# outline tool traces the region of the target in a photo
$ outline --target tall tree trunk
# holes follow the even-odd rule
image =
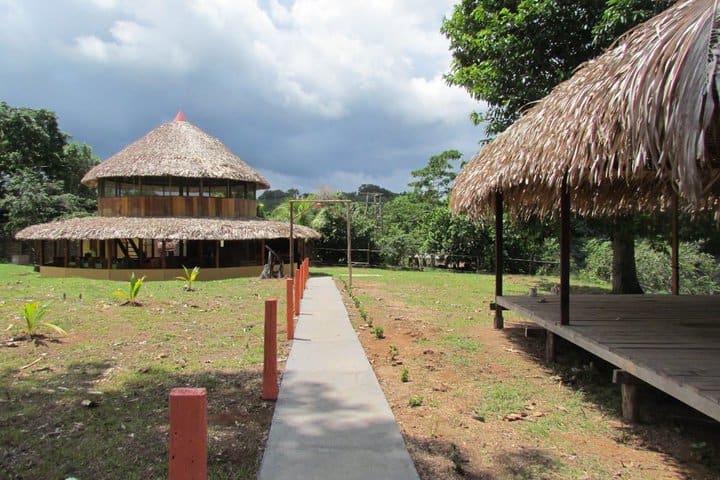
[[[626,219],[617,219],[613,221],[612,230],[612,243],[613,257],[612,280],[612,294],[640,294],[644,293],[638,281],[635,258],[634,235],[630,220]]]

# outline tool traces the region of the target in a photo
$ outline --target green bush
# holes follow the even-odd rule
[[[680,294],[715,294],[720,293],[720,266],[713,256],[702,251],[700,244],[682,242],[679,248],[680,280]],[[637,241],[635,249],[638,279],[645,293],[669,293],[671,289],[671,271],[669,245],[656,245],[647,240]],[[609,241],[590,239],[585,246],[586,254],[585,267],[581,273],[589,277],[605,281],[611,281],[612,273],[612,247]]]

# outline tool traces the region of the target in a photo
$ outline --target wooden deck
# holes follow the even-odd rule
[[[560,296],[548,296],[505,296],[496,298],[497,304],[517,313],[529,320],[590,352],[720,422],[720,296],[620,295],[570,295],[570,325],[560,326]]]

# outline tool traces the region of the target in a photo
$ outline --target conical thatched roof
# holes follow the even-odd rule
[[[183,115],[179,113],[176,119],[160,126],[93,168],[83,177],[82,183],[89,186],[95,185],[98,179],[107,177],[164,176],[225,179],[253,182],[261,189],[270,187],[267,180],[244,162],[217,139],[209,135],[185,120]]]
[[[17,240],[58,240],[62,239],[75,240],[91,239],[100,240],[124,238],[165,239],[173,240],[243,240],[289,238],[289,223],[271,221],[255,218],[220,219],[216,218],[174,218],[152,217],[82,217],[35,225],[25,228],[16,234]],[[311,228],[295,224],[293,233],[295,238],[320,239],[320,234]]]
[[[718,9],[716,0],[685,0],[632,30],[607,52],[579,67],[574,76],[559,85],[493,141],[480,150],[458,176],[452,192],[451,205],[454,211],[463,211],[476,216],[492,212],[495,192],[502,191],[509,211],[519,215],[552,214],[557,210],[559,191],[566,174],[574,209],[582,214],[607,215],[664,207],[668,203],[673,181],[686,200],[693,203],[693,208],[714,208],[713,188],[718,172],[717,133],[720,127],[718,61],[720,54],[717,35]]]

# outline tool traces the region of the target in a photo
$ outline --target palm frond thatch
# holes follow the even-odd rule
[[[93,168],[83,177],[82,183],[89,186],[94,186],[100,178],[116,177],[169,176],[193,178],[214,178],[245,181],[256,183],[259,188],[270,188],[268,181],[233,153],[220,141],[188,122],[175,120],[160,126]]]
[[[26,228],[15,234],[18,240],[74,240],[93,239],[98,240],[134,238],[178,240],[243,240],[289,238],[290,228],[289,223],[271,221],[255,218],[235,218],[231,219],[205,218],[129,217],[82,217],[35,225]],[[293,233],[295,238],[316,239],[320,238],[320,234],[312,228],[295,224]]]
[[[692,209],[716,208],[716,194],[712,187],[718,176],[718,142],[720,128],[720,98],[717,0],[684,0],[630,31],[604,54],[582,65],[570,79],[560,84],[493,141],[480,150],[458,176],[452,191],[451,206],[455,212],[464,211],[475,217],[492,213],[495,192],[502,191],[511,212],[521,216],[555,214],[563,178],[566,174],[574,209],[584,215],[610,215],[641,210],[664,208],[668,205],[674,182]]]

